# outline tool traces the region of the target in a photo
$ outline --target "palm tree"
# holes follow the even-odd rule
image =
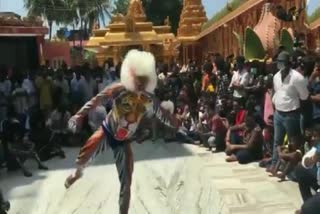
[[[52,35],[52,27],[54,22],[58,22],[56,23],[62,22],[62,18],[63,10],[60,8],[64,8],[65,4],[63,0],[24,0],[25,6],[28,10],[28,16],[40,16],[46,19],[48,23],[49,29],[49,38],[51,41]]]
[[[80,22],[80,28],[81,32],[83,31],[87,32],[91,34],[95,21],[97,21],[102,20],[102,21],[105,26],[105,23],[106,17],[111,18],[111,14],[110,14],[109,10],[111,7],[111,0],[90,0],[92,1],[84,0],[65,0],[66,6],[72,13],[71,17],[73,17],[72,22],[73,24],[78,25]],[[80,41],[82,46],[82,35]]]

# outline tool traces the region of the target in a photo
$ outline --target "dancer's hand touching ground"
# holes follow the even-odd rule
[[[66,189],[70,188],[76,181],[82,177],[83,173],[82,174],[82,169],[80,169],[78,168],[75,173],[72,174],[66,179],[65,184],[64,183]]]

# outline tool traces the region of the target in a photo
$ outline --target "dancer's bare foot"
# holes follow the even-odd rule
[[[66,178],[65,185],[64,183],[66,189],[70,188],[76,181],[82,177],[82,173],[81,170],[77,169],[75,173],[70,175],[67,179]]]
[[[296,212],[295,210],[295,214],[301,214],[301,210],[297,210]]]

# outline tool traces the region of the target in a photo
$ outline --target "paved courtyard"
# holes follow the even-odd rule
[[[279,183],[275,178],[271,178],[255,164],[241,166],[237,164],[231,164],[225,163],[223,154],[210,154],[203,149],[192,145],[170,144],[146,142],[143,146],[134,144],[135,163],[130,214],[258,214],[292,214],[301,204],[297,185],[291,182]],[[3,170],[0,175],[0,185],[6,196],[10,200],[12,208],[9,214],[117,214],[118,206],[117,202],[119,187],[115,165],[113,164],[112,155],[110,151],[96,160],[86,171],[84,177],[69,190],[65,190],[63,184],[66,177],[72,171],[74,162],[78,149],[67,148],[67,159],[63,160],[57,159],[52,160],[47,163],[51,170],[46,172],[36,170],[36,165],[32,162],[27,163],[34,175],[32,178],[25,178],[18,172],[8,174]]]

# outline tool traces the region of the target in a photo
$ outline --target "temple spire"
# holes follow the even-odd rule
[[[202,26],[207,20],[206,13],[202,4],[202,0],[184,0],[182,13],[181,14],[179,26],[178,31],[178,37],[194,37],[198,35],[201,31]]]
[[[131,0],[128,8],[127,15],[129,17],[133,18],[135,21],[142,22],[146,21],[146,16],[141,0]]]

